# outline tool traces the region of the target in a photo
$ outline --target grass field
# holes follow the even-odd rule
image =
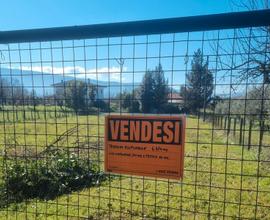
[[[194,117],[188,117],[185,152],[185,168],[183,181],[171,181],[159,179],[114,175],[110,175],[108,180],[89,188],[66,195],[62,195],[55,199],[46,201],[34,199],[17,204],[12,204],[0,211],[0,219],[115,219],[144,219],[200,219],[221,219],[224,215],[226,219],[246,218],[253,219],[270,219],[270,168],[258,161],[258,151],[255,147],[249,151],[245,148],[237,145],[232,137],[227,137],[225,133],[218,129],[213,130],[211,122],[205,122]],[[65,114],[60,116],[43,119],[30,118],[26,120],[8,120],[2,115],[0,142],[1,146],[5,146],[6,153],[13,156],[29,156],[41,151],[60,137],[60,141],[56,142],[56,147],[67,147],[71,148],[82,147],[96,153],[89,155],[99,162],[100,169],[103,170],[103,133],[104,116],[78,116]],[[270,143],[269,135],[265,135],[264,144]],[[72,133],[64,133],[73,127]],[[87,151],[78,151],[78,154],[85,154]]]

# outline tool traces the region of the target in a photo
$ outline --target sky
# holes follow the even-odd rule
[[[35,28],[81,25],[103,23],[152,19],[177,17],[227,12],[231,11],[230,0],[42,0],[0,0],[0,30],[28,29]]]
[[[173,43],[173,35],[162,36],[162,41],[168,41],[168,43],[159,43],[159,36],[150,36],[148,40],[155,43],[147,45],[145,36],[136,38],[136,44],[134,48],[132,37],[123,39],[123,43],[127,43],[127,46],[119,47],[120,39],[112,39],[111,44],[115,43],[117,45],[109,47],[111,55],[107,55],[108,47],[102,46],[107,41],[98,40],[99,46],[95,48],[95,41],[86,42],[87,48],[84,52],[84,41],[75,42],[77,46],[73,52],[74,41],[64,42],[64,51],[61,51],[61,44],[58,42],[53,42],[51,51],[51,44],[44,42],[41,46],[46,49],[39,50],[39,44],[20,44],[20,50],[16,44],[9,47],[0,45],[2,60],[2,68],[15,69],[26,71],[44,72],[52,74],[71,76],[78,78],[89,78],[99,80],[106,80],[128,82],[140,82],[146,70],[150,68],[152,69],[160,63],[162,64],[167,78],[170,84],[174,83],[178,85],[185,83],[185,55],[191,57],[198,48],[202,48],[202,32],[198,33],[191,33],[188,40],[187,40],[187,33],[176,35],[175,40],[180,42]],[[212,14],[231,12],[232,10],[231,0],[136,0],[45,0],[0,0],[0,31],[26,29],[55,27],[119,22],[143,20],[178,17]],[[116,59],[120,57],[120,49],[125,61],[122,71],[126,74],[120,74],[120,66]],[[187,42],[192,39],[194,40],[186,49]],[[205,53],[211,49],[205,45]],[[145,59],[147,50],[148,56],[152,58]],[[174,59],[170,58],[165,57],[171,55]],[[190,59],[187,67],[190,68]],[[107,64],[110,58],[110,65]],[[86,58],[88,62],[83,62]]]

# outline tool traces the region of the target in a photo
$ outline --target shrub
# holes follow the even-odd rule
[[[179,106],[172,103],[167,103],[161,106],[159,111],[160,113],[169,114],[176,114],[180,113],[180,111]]]
[[[80,157],[76,154],[64,149],[48,149],[37,159],[30,159],[6,161],[7,165],[4,171],[3,183],[0,189],[2,200],[5,200],[5,204],[13,202],[19,202],[25,199],[37,198],[42,199],[52,199],[62,194],[94,185],[98,184],[105,179],[105,175],[103,173],[99,172],[98,165],[94,163],[87,158]],[[2,201],[0,205],[4,206]]]
[[[94,102],[94,106],[98,109],[100,110],[98,111],[105,112],[110,112],[110,108],[109,103],[108,103],[103,100],[99,99]]]

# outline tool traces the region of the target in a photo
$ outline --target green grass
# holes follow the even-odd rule
[[[262,168],[261,164],[257,162],[257,149],[248,150],[235,144],[233,137],[228,137],[221,131],[212,131],[211,123],[201,121],[194,117],[188,117],[185,152],[185,168],[183,181],[172,181],[157,179],[126,176],[115,177],[111,174],[111,179],[95,187],[86,188],[82,190],[47,201],[34,199],[17,204],[13,204],[1,210],[0,219],[68,219],[77,219],[82,218],[99,219],[129,219],[132,214],[134,219],[180,219],[181,215],[185,219],[194,219],[194,214],[197,219],[221,219],[224,214],[228,218],[255,218],[255,211],[258,219],[270,219],[270,176],[268,167]],[[96,156],[103,170],[103,150],[97,151],[94,146],[98,141],[97,135],[103,137],[103,130],[104,116],[99,116],[73,116],[56,118],[24,121],[17,123],[10,122],[5,124],[1,124],[1,130],[0,141],[2,146],[9,146],[8,154],[23,154],[26,147],[30,152],[41,151],[47,145],[51,143],[68,129],[78,125],[75,132],[58,143],[58,147],[86,146],[96,150]],[[98,144],[102,146],[102,139]],[[258,170],[260,171],[257,178]],[[259,191],[257,194],[257,186]]]
[[[65,117],[69,117],[75,114],[73,110],[66,107],[52,106],[36,105],[38,106],[5,106],[1,107],[0,112],[0,121],[1,123],[12,122],[20,122],[38,120],[45,120],[57,117],[58,118]]]

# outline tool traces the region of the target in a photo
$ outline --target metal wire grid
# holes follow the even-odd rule
[[[202,219],[210,218],[225,219],[235,218],[248,219],[266,219],[270,218],[269,205],[270,192],[269,159],[269,130],[263,128],[263,139],[261,135],[262,128],[259,124],[263,119],[266,124],[269,120],[269,114],[263,107],[269,100],[269,96],[263,95],[258,98],[249,98],[249,91],[254,87],[269,87],[258,78],[254,81],[250,75],[239,82],[239,71],[250,70],[250,62],[235,69],[235,64],[243,58],[249,60],[251,56],[264,54],[266,62],[269,62],[269,48],[262,51],[251,50],[251,45],[257,40],[267,42],[270,33],[252,32],[255,28],[165,34],[80,40],[19,43],[1,45],[1,57],[0,70],[1,78],[7,80],[11,84],[2,85],[2,89],[7,89],[11,93],[1,105],[1,121],[2,171],[6,168],[7,164],[3,157],[16,161],[21,161],[31,158],[40,159],[39,153],[52,143],[57,148],[67,148],[81,158],[87,158],[98,164],[99,173],[103,171],[103,146],[104,112],[125,114],[127,111],[122,106],[124,91],[130,91],[134,100],[139,100],[134,91],[139,86],[146,71],[155,68],[158,64],[162,65],[171,93],[179,92],[181,86],[187,86],[187,76],[191,70],[191,62],[195,51],[200,48],[214,78],[214,96],[221,96],[228,112],[220,112],[215,108],[206,107],[196,114],[188,114],[184,176],[183,181],[164,180],[145,177],[107,174],[107,180],[85,188],[47,200],[33,198],[11,204],[4,204],[1,210],[1,217],[8,219],[48,219],[52,218],[73,219]],[[63,88],[70,86],[62,82],[73,80],[77,83],[90,81],[97,87],[106,90],[106,94],[100,99],[109,105],[106,111],[98,104],[93,112],[75,112],[70,108],[63,110],[58,101],[66,101],[67,95],[60,97],[56,95],[52,85],[60,83]],[[224,118],[242,118],[246,124],[251,116],[258,118],[257,125],[252,128],[253,135],[250,149],[247,149],[247,143],[237,143],[238,132],[245,141],[249,135],[247,125],[242,129],[237,121],[233,136],[226,127],[217,122],[217,117],[221,118],[223,123]],[[247,111],[248,102],[253,100],[261,101],[260,111],[253,113]],[[236,100],[244,103],[243,112],[232,111]],[[249,41],[248,53],[240,47],[243,39]],[[29,91],[16,96],[17,89]],[[39,99],[39,104],[34,104],[35,99]],[[66,132],[73,128],[73,133]],[[64,136],[60,141],[54,141]]]

